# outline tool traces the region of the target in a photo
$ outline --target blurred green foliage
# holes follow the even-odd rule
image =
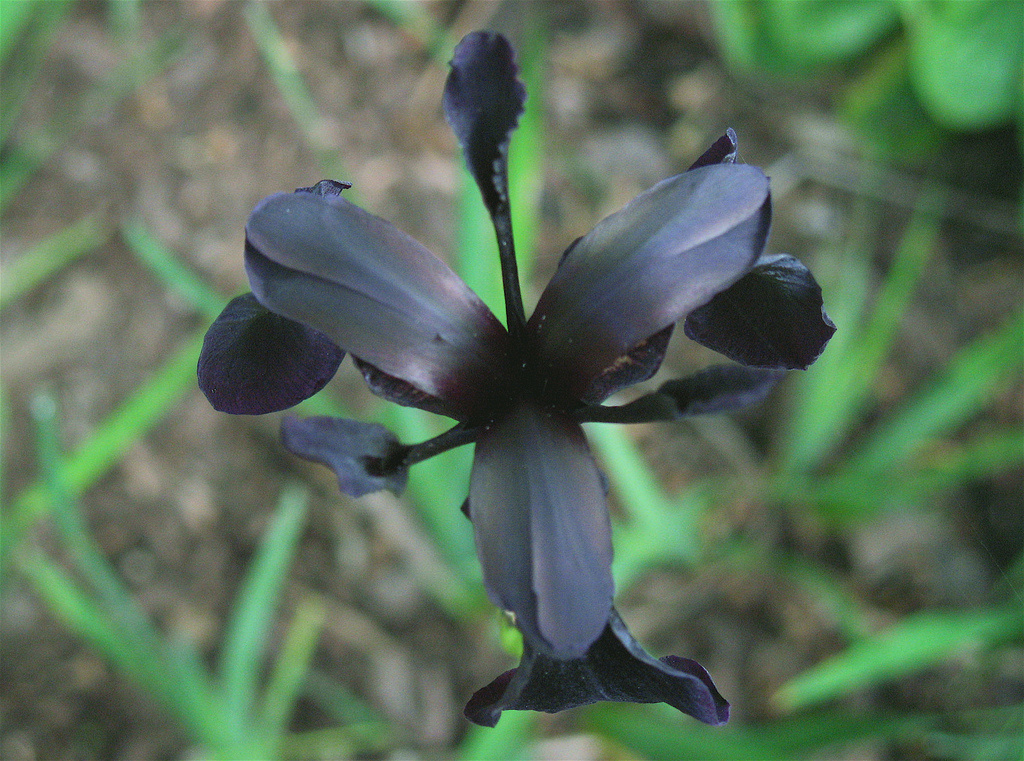
[[[842,84],[839,111],[892,158],[907,158],[937,145],[940,130],[971,131],[1010,125],[1024,126],[1024,3],[1014,0],[731,0],[710,3],[720,43],[727,60],[739,70],[791,77],[823,74],[842,68],[853,76]]]

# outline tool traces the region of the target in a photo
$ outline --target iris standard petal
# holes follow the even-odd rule
[[[579,397],[594,378],[640,342],[677,321],[743,276],[762,253],[770,224],[770,201],[768,179],[758,168],[738,164],[718,164],[699,168],[667,179],[637,197],[623,209],[603,220],[575,245],[542,294],[529,323],[540,359],[540,368],[566,397]]]
[[[786,369],[805,369],[817,359],[836,329],[824,310],[821,288],[807,268],[791,255],[764,256],[749,273],[687,316],[683,329],[689,338],[734,360],[750,366]]]
[[[610,526],[601,477],[579,426],[561,414],[524,402],[515,407],[477,441],[470,483],[469,509],[488,594],[496,605],[515,614],[517,624],[533,648],[557,658],[580,657],[605,627],[613,596]]]
[[[490,214],[494,216],[500,206],[508,206],[507,169],[507,155],[512,132],[516,127],[526,99],[526,89],[518,77],[514,51],[507,39],[496,32],[477,31],[466,35],[457,46],[450,64],[451,68],[444,88],[443,103],[446,118],[462,147],[470,170],[480,188]]]
[[[664,702],[707,724],[720,725],[728,721],[730,708],[728,703],[719,693],[707,671],[696,661],[676,656],[653,659],[633,638],[616,612],[612,609],[607,627],[582,658],[568,660],[556,660],[534,651],[527,642],[519,667],[503,674],[473,695],[465,708],[465,715],[470,721],[485,726],[495,726],[503,710],[529,710],[553,713],[602,701],[646,703]]]
[[[380,425],[333,417],[312,417],[301,419],[286,415],[282,420],[281,431],[283,444],[291,452],[305,459],[326,465],[335,472],[341,492],[356,497],[386,489],[398,494],[403,490],[406,483],[408,471],[401,462],[404,449],[391,431]]]
[[[339,195],[323,196],[308,192],[270,195],[255,208],[247,223],[246,268],[256,297],[274,312],[320,329],[342,348],[385,373],[402,380],[444,403],[446,414],[463,419],[480,409],[505,376],[507,334],[497,319],[453,271],[419,243],[389,223],[357,207]]]
[[[321,332],[268,311],[250,292],[231,300],[207,331],[198,362],[198,385],[216,410],[233,414],[263,414],[286,409],[315,394],[333,377],[345,353]]]

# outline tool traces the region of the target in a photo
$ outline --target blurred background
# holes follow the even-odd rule
[[[0,626],[0,755],[5,759],[359,758],[364,759],[1020,759],[1024,716],[1022,273],[1022,7],[1016,0],[766,0],[762,2],[182,2],[0,2],[0,326],[2,471],[2,622]],[[259,198],[329,178],[351,181],[357,202],[412,234],[458,269],[498,314],[504,314],[493,234],[439,107],[447,60],[460,36],[476,27],[501,30],[517,47],[530,101],[512,145],[513,204],[528,312],[565,246],[643,189],[683,169],[729,126],[739,133],[740,160],[763,167],[773,180],[774,224],[768,251],[794,253],[814,270],[838,332],[812,370],[792,373],[762,406],[739,414],[636,427],[590,425],[591,442],[608,477],[615,528],[617,607],[650,652],[700,659],[734,707],[730,725],[711,730],[664,706],[600,705],[551,716],[507,712],[493,731],[468,725],[460,711],[471,693],[517,662],[516,634],[486,600],[461,504],[467,492],[470,446],[414,467],[406,494],[345,498],[328,471],[290,457],[277,441],[278,416],[232,417],[214,412],[195,386],[195,363],[204,331],[229,298],[248,289],[242,267],[243,223]],[[377,402],[348,361],[333,382],[298,411],[379,420],[412,442],[442,430],[444,420]],[[656,383],[706,367],[715,357],[677,332]]]

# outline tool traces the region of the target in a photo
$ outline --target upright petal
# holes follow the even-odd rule
[[[515,613],[517,624],[532,647],[554,658],[580,657],[603,630],[611,608],[612,594],[610,525],[601,478],[579,425],[556,413],[522,402],[477,441],[471,480],[469,509],[487,590],[494,604]]]
[[[478,411],[505,376],[507,333],[490,311],[451,269],[410,236],[337,195],[322,196],[308,192],[270,195],[255,208],[247,224],[246,267],[253,290],[260,302],[277,313],[320,329],[339,346],[378,369],[441,401],[447,414],[462,419]]]
[[[637,197],[623,209],[603,220],[576,244],[545,290],[529,322],[544,373],[561,393],[576,398],[586,390],[591,380],[644,340],[683,317],[743,276],[762,253],[770,224],[770,199],[767,177],[756,167],[737,164],[720,164],[701,167],[667,179]]]
[[[463,149],[471,172],[480,188],[486,205],[493,217],[499,206],[507,206],[507,155],[512,132],[516,127],[526,99],[525,86],[518,80],[515,52],[506,38],[494,32],[476,31],[465,36],[455,49],[444,91],[443,104],[447,119]]]

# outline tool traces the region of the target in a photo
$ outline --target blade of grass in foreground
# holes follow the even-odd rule
[[[271,13],[272,4],[252,1],[245,4],[244,14],[250,30],[266,65],[305,140],[316,154],[321,168],[327,177],[339,179],[345,176],[337,151],[328,144],[323,127],[324,120],[313,98]]]
[[[67,458],[64,470],[69,489],[76,496],[81,494],[113,466],[131,445],[165,417],[188,391],[195,387],[195,369],[205,330],[201,330],[98,426],[95,432]],[[0,536],[0,568],[5,567],[11,552],[31,524],[52,506],[41,482],[36,482],[17,495],[5,520],[4,530]]]
[[[966,613],[926,612],[910,615],[878,634],[858,641],[842,652],[802,673],[780,688],[773,699],[785,711],[798,710],[878,683],[905,675],[948,658],[961,650],[990,645],[1021,634],[1024,630],[1019,608],[1011,607]]]
[[[263,699],[258,726],[264,735],[268,749],[273,756],[278,754],[307,673],[326,618],[326,605],[316,597],[310,596],[299,601],[294,615],[273,668]]]
[[[62,230],[48,237],[17,258],[4,268],[0,286],[0,309],[39,286],[70,263],[102,246],[109,238],[110,232],[100,213],[95,212],[84,216]]]
[[[199,659],[187,647],[167,648],[156,630],[90,536],[80,508],[68,487],[57,442],[56,407],[51,397],[40,395],[34,400],[32,412],[36,421],[40,466],[60,537],[68,547],[73,564],[92,589],[93,594],[83,591],[45,556],[34,552],[20,555],[19,568],[31,578],[52,612],[97,648],[115,665],[166,706],[194,731],[202,732],[207,742],[220,736],[207,722],[214,709],[209,679]]]
[[[266,648],[275,614],[305,519],[308,495],[300,486],[288,485],[282,492],[277,511],[250,566],[227,625],[220,658],[220,675],[229,723],[228,731],[241,742],[255,729],[253,711]]]
[[[856,716],[845,710],[782,719],[760,726],[727,725],[723,727],[711,727],[681,718],[675,710],[663,705],[643,707],[601,704],[585,709],[585,724],[591,730],[647,758],[662,761],[776,761],[781,759],[826,758],[839,747],[864,740],[918,736],[929,727],[938,723],[937,719],[925,716]]]
[[[195,310],[211,320],[215,319],[224,307],[226,300],[179,260],[176,254],[165,246],[138,220],[130,220],[122,226],[121,233],[130,250],[158,281],[164,284],[192,305]]]

